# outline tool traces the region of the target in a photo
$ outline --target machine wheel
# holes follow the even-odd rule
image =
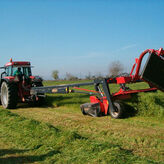
[[[11,83],[3,82],[1,86],[1,101],[3,108],[8,109],[16,108],[18,99],[18,94],[16,85],[13,83]]]
[[[110,114],[112,118],[119,119],[117,118],[122,118],[124,113],[124,108],[123,104],[119,101],[115,101],[113,104],[115,110],[113,113],[110,109]]]
[[[81,106],[81,111],[83,115],[87,115],[85,112],[84,108],[81,104],[80,108]]]

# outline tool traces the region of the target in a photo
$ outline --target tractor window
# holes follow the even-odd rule
[[[31,77],[31,68],[29,67],[23,67],[23,74],[29,77],[30,75]]]
[[[18,69],[18,67],[13,67],[13,71],[12,74],[14,77],[14,75]],[[21,72],[22,72],[22,68],[20,67],[21,68]]]
[[[20,67],[21,69],[22,74],[28,77],[32,75],[31,72],[31,67]],[[16,70],[17,72],[18,67],[13,67],[13,76],[15,72]]]
[[[10,67],[6,67],[5,71],[7,76],[12,76],[12,66],[8,66]]]

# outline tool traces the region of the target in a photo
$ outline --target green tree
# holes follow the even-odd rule
[[[54,80],[58,80],[59,78],[59,71],[58,70],[54,70],[52,73],[52,78],[53,76]]]

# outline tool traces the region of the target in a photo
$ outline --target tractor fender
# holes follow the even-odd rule
[[[1,86],[4,81],[8,83],[10,81],[7,79],[1,79],[0,85],[1,83]]]
[[[16,83],[14,81],[9,78],[2,78],[0,82],[0,87],[4,81],[7,83]]]

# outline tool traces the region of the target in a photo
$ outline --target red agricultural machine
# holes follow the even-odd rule
[[[13,109],[11,108],[16,108],[18,102],[31,102],[38,103],[42,101],[44,97],[44,94],[38,94],[37,97],[34,97],[34,95],[32,95],[31,96],[30,91],[32,87],[36,87],[43,86],[41,77],[36,76],[32,76],[30,62],[14,61],[13,62],[11,58],[9,62],[3,67],[0,68],[5,70],[1,73],[0,85],[1,89],[1,103],[3,107],[4,108]],[[21,75],[14,75],[14,73],[19,69],[20,69]]]
[[[31,67],[29,62],[17,62],[12,60],[3,67],[4,71],[1,75],[1,103],[4,108],[15,108],[19,101],[24,102],[33,102],[38,104],[42,103],[46,93],[65,93],[76,92],[93,94],[90,97],[90,103],[85,103],[80,106],[83,114],[87,114],[93,116],[99,116],[106,115],[110,114],[112,118],[121,118],[125,112],[124,107],[121,101],[133,97],[131,96],[140,92],[150,92],[158,90],[164,91],[164,51],[161,47],[159,50],[149,49],[145,50],[140,56],[136,61],[132,68],[130,75],[123,75],[116,77],[104,78],[100,79],[96,79],[92,82],[87,83],[69,84],[64,85],[48,86],[44,87],[42,84],[42,80],[40,77],[36,77],[32,76],[31,71]],[[149,88],[137,90],[132,90],[125,85],[131,83],[143,82],[144,81],[149,84]],[[119,91],[115,93],[110,93],[110,84],[116,84],[120,85]],[[149,55],[143,69],[141,69],[141,65],[143,58],[147,53]],[[87,85],[94,85],[95,90],[89,90],[82,88],[78,88],[81,86],[85,86]],[[23,74],[17,76],[14,72],[19,68]]]

